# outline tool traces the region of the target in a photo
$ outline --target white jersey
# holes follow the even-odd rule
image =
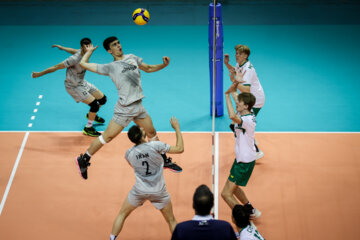
[[[265,240],[257,230],[256,226],[252,225],[248,225],[247,227],[242,229],[237,238],[240,240]]]
[[[254,161],[256,158],[256,151],[254,143],[255,135],[256,119],[254,114],[249,114],[241,116],[238,112],[238,116],[242,119],[242,123],[240,125],[236,123],[234,124],[236,141],[235,139],[235,153],[237,162],[249,163],[250,162]]]
[[[257,108],[262,108],[265,102],[265,97],[264,92],[257,75],[255,69],[251,63],[249,62],[251,61],[246,61],[243,65],[239,66],[237,62],[235,69],[237,73],[245,73],[243,76],[243,81],[246,81],[242,84],[245,86],[250,86],[250,91],[256,98],[256,102],[254,106],[252,107]]]
[[[103,75],[109,76],[117,87],[119,97],[118,102],[115,108],[115,113],[117,108],[121,108],[121,106],[127,106],[135,102],[144,98],[141,85],[141,74],[139,68],[143,59],[131,54],[124,55],[122,60],[118,60],[107,64],[97,64],[97,72]]]
[[[79,51],[71,56],[65,60],[63,62],[66,68],[67,68],[66,73],[65,86],[68,87],[76,87],[83,84],[84,78],[86,71],[85,69],[80,66],[80,62],[82,58],[81,52],[79,49]]]
[[[145,143],[135,146],[128,150],[125,155],[126,159],[134,169],[136,180],[134,187],[134,190],[144,193],[157,193],[165,188],[165,181],[163,175],[163,166],[164,162],[161,155],[169,151],[170,145],[167,144],[160,141],[153,141]]]

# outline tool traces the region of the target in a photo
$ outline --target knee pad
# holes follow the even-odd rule
[[[94,112],[94,113],[98,112],[100,107],[99,105],[99,101],[95,99],[94,101],[89,104],[90,108],[90,112]]]
[[[107,101],[107,97],[105,95],[100,99],[98,101],[100,105],[104,105]]]

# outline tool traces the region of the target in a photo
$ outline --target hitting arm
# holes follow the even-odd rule
[[[80,62],[81,67],[92,72],[97,73],[97,64],[88,62],[93,52],[97,47],[98,46],[94,47],[93,44],[89,44],[91,45],[86,46],[86,52],[82,58]]]
[[[230,119],[234,122],[240,124],[242,123],[242,121],[240,117],[236,115],[230,96],[230,94],[235,91],[236,92],[237,85],[240,83],[236,82],[235,81],[225,93],[226,102],[228,114]]]

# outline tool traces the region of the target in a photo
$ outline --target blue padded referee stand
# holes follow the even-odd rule
[[[215,92],[215,117],[223,116],[223,28],[222,23],[221,4],[217,2],[216,7],[216,69]],[[214,33],[214,23],[213,19],[214,13],[214,4],[210,2],[209,9],[209,56],[210,78],[210,115],[212,116],[213,92],[213,45],[214,41],[213,37]]]

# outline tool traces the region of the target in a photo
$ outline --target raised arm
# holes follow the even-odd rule
[[[179,124],[177,119],[173,117],[170,120],[171,125],[174,130],[175,130],[176,134],[176,146],[170,146],[168,153],[181,153],[184,151],[184,147],[182,135],[181,133]]]
[[[225,93],[225,97],[226,101],[227,109],[229,117],[232,121],[236,123],[241,124],[242,122],[241,118],[236,114],[231,100],[230,95],[232,92],[236,92],[237,86],[240,83],[238,82],[234,82],[230,87]]]
[[[170,61],[170,58],[166,56],[162,58],[163,59],[163,63],[161,64],[153,65],[149,65],[143,62],[143,63],[138,67],[142,70],[148,73],[153,72],[159,71],[160,70],[166,67],[166,65],[167,67]]]
[[[228,69],[230,73],[236,70],[235,69],[231,64],[229,64],[230,59],[229,61],[229,54],[224,54],[224,63]]]
[[[40,77],[46,74],[56,71],[60,69],[62,69],[66,68],[63,62],[62,62],[58,64],[48,68],[40,72],[32,72],[32,78],[35,78]]]
[[[82,58],[80,62],[81,67],[92,72],[98,73],[97,72],[97,64],[88,62],[93,52],[98,46],[94,47],[93,44],[92,44],[85,46],[86,50],[86,52]]]
[[[77,53],[78,49],[75,49],[66,47],[59,45],[54,44],[53,46],[52,44],[52,48],[56,48],[55,47],[61,50],[63,50],[73,55],[73,54]]]

